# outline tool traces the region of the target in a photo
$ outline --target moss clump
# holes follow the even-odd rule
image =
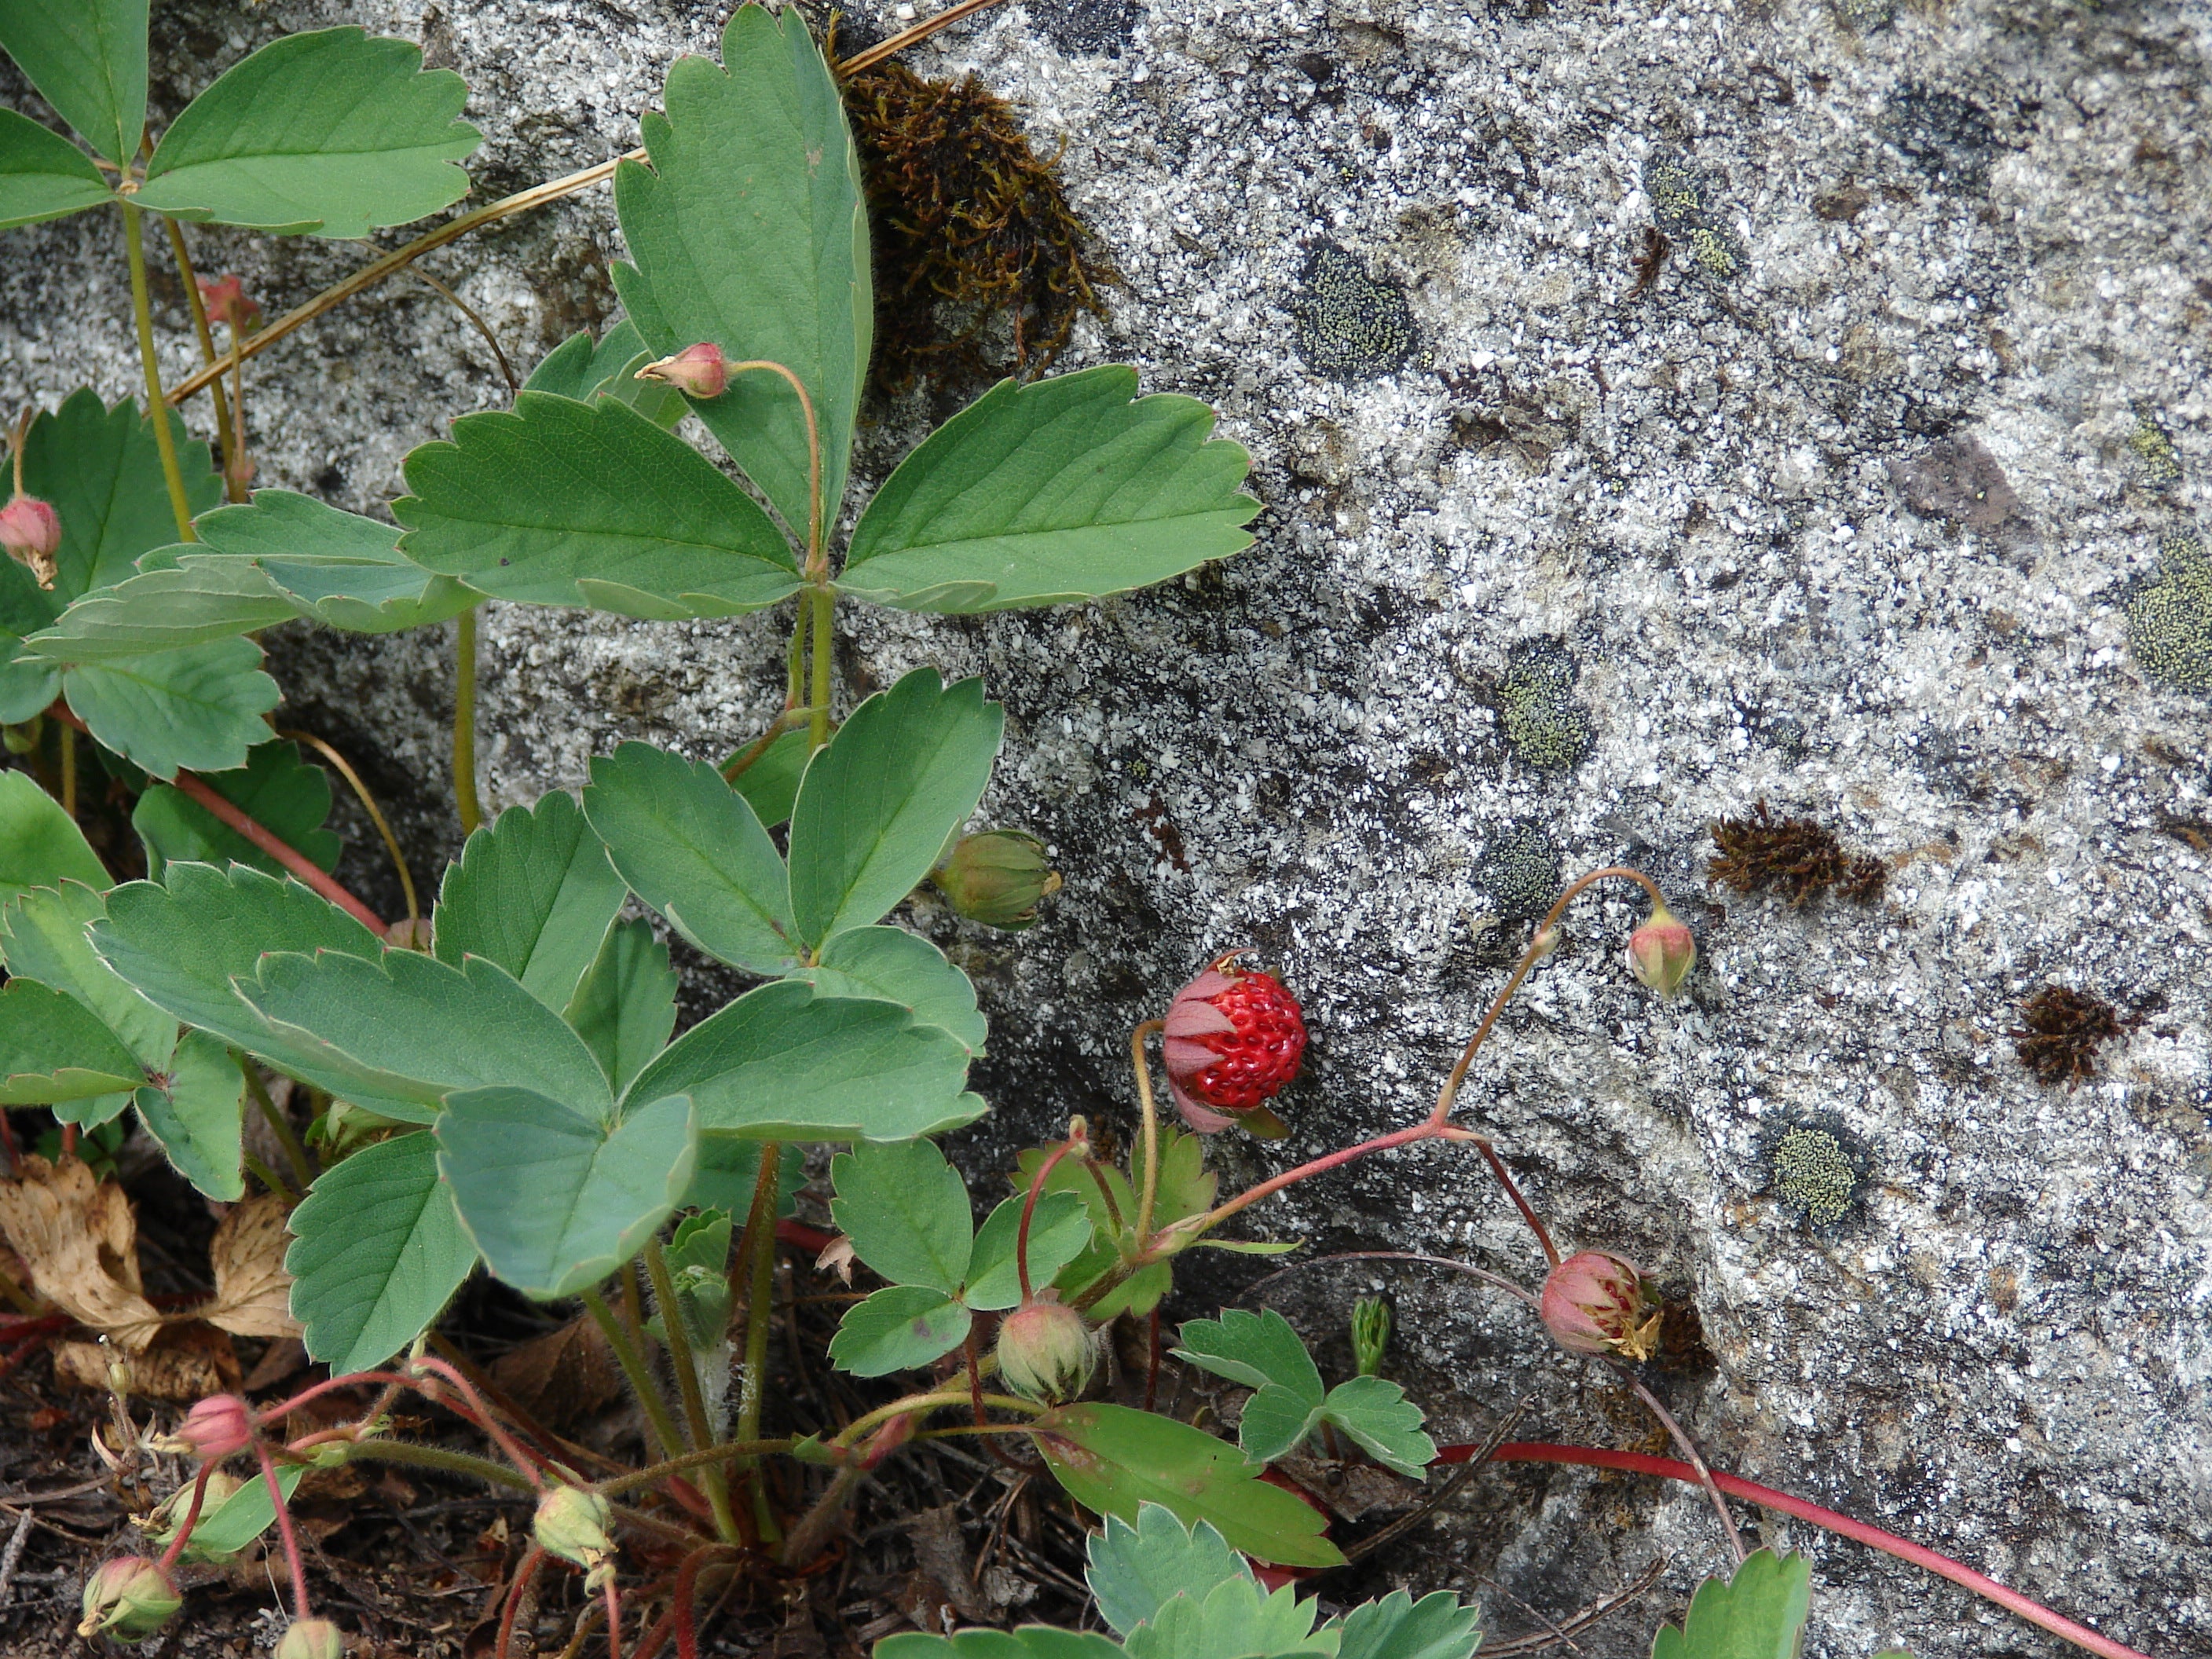
[[[1685,250],[1689,259],[1716,279],[1724,281],[1739,274],[1745,262],[1743,249],[1735,234],[1709,205],[1705,188],[1698,177],[1680,158],[1662,153],[1648,160],[1643,173],[1644,186],[1653,204],[1654,217],[1660,230]]]
[[[1864,1177],[1862,1158],[1846,1135],[1834,1126],[1802,1122],[1784,1131],[1772,1142],[1768,1156],[1771,1190],[1814,1228],[1832,1228],[1850,1217],[1860,1200]]]
[[[870,204],[878,307],[872,378],[882,392],[903,392],[920,377],[1042,369],[1058,356],[1081,313],[1104,314],[1099,290],[1119,283],[1119,275],[1095,250],[1095,234],[1069,204],[1054,161],[1038,157],[1013,106],[969,76],[957,81],[929,80],[888,59],[852,74],[839,71]],[[1002,315],[1011,320],[1012,365],[989,362],[983,349],[984,331]]]
[[[2129,449],[2136,456],[2143,483],[2154,489],[2166,489],[2180,483],[2184,473],[2179,453],[2172,441],[2152,413],[2138,410],[2135,425],[2127,441]]]
[[[1370,276],[1357,256],[1331,242],[1314,247],[1301,272],[1298,292],[1286,306],[1294,320],[1297,347],[1313,372],[1348,384],[1387,375],[1409,366],[1419,350],[1419,332],[1401,289]]]
[[[2022,1024],[2006,1033],[2015,1040],[2015,1052],[2024,1066],[2044,1084],[2064,1083],[2071,1089],[2096,1073],[2098,1051],[2104,1043],[2122,1036],[2135,1021],[2122,1018],[2112,1005],[2094,995],[2047,983],[2021,1005]]]
[[[2137,660],[2148,675],[2183,691],[2212,693],[2212,557],[2198,538],[2186,536],[2170,538],[2161,546],[2162,568],[2159,579],[2142,587],[2129,604],[2127,637]]]
[[[1708,862],[1707,878],[1746,895],[1768,891],[1784,892],[1793,909],[1832,887],[1855,902],[1870,906],[1883,897],[1889,870],[1887,862],[1872,855],[1848,855],[1833,831],[1809,818],[1777,818],[1762,799],[1749,818],[1720,820],[1710,827],[1717,851]]]
[[[1569,769],[1580,763],[1593,745],[1594,731],[1587,713],[1571,694],[1578,671],[1573,657],[1555,640],[1529,641],[1516,648],[1496,687],[1495,698],[1502,730],[1523,764],[1545,769]]]
[[[1563,884],[1563,856],[1558,845],[1540,826],[1524,823],[1508,825],[1490,839],[1477,866],[1476,877],[1496,916],[1502,921],[1530,921],[1544,915],[1556,900]]]

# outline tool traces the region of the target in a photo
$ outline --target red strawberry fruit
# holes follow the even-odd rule
[[[1298,1003],[1279,981],[1267,973],[1241,970],[1234,965],[1240,951],[1217,958],[1177,994],[1164,1022],[1164,1056],[1171,1093],[1185,1121],[1200,1133],[1212,1133],[1236,1123],[1261,1139],[1280,1139],[1288,1130],[1262,1103],[1296,1077],[1308,1037]]]

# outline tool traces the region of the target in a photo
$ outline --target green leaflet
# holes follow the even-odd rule
[[[295,743],[281,740],[257,745],[242,769],[208,775],[203,781],[325,872],[335,867],[343,843],[338,835],[325,827],[333,803],[329,779],[321,768],[303,760]],[[285,873],[281,864],[216,817],[204,805],[171,786],[155,784],[145,789],[134,808],[131,821],[147,850],[149,873],[157,880],[168,862],[245,863],[276,877]]]
[[[79,0],[62,6],[51,0],[0,0],[0,44],[39,91],[72,127],[112,162],[125,163],[136,155],[147,115],[149,0]]]
[[[873,307],[867,221],[857,161],[837,87],[798,12],[744,5],[732,15],[723,36],[723,69],[698,58],[680,58],[667,76],[661,114],[647,112],[641,125],[651,166],[622,162],[615,189],[623,234],[635,264],[614,266],[615,284],[648,350],[664,356],[700,341],[718,343],[731,361],[769,360],[788,367],[807,387],[819,427],[824,525],[834,525],[845,491],[854,420],[872,346]],[[800,540],[809,526],[807,434],[799,400],[780,375],[757,372],[733,376],[725,394],[692,407]]]
[[[1270,1309],[1256,1313],[1231,1308],[1217,1319],[1194,1320],[1182,1326],[1176,1356],[1255,1390],[1245,1404],[1239,1425],[1239,1443],[1255,1462],[1269,1462],[1295,1448],[1323,1423],[1334,1424],[1376,1459],[1409,1479],[1421,1479],[1437,1451],[1423,1428],[1424,1415],[1397,1384],[1373,1376],[1358,1376],[1327,1391],[1306,1347],[1285,1319]]]
[[[460,76],[447,70],[422,71],[419,47],[348,27],[282,36],[229,70],[178,116],[155,151],[136,200],[144,208],[176,217],[336,238],[360,238],[373,228],[402,224],[436,211],[466,195],[471,181],[456,162],[477,149],[482,135],[457,118],[468,95]]]
[[[374,1365],[404,1348],[438,1316],[478,1257],[461,1224],[450,1191],[439,1181],[434,1137],[419,1133],[401,1135],[365,1148],[325,1171],[289,1219],[294,1238],[284,1263],[294,1278],[290,1309],[303,1326],[307,1352],[337,1374]]]
[[[452,423],[452,441],[418,447],[404,463],[410,494],[393,502],[393,514],[408,530],[400,545],[408,558],[490,596],[516,602],[596,608],[653,621],[738,615],[777,603],[800,586],[792,553],[769,517],[745,492],[688,445],[616,398],[586,404],[544,392],[524,392],[512,411],[467,415]]]
[[[299,612],[339,629],[359,632],[390,632],[446,620],[478,603],[482,596],[449,578],[431,574],[398,552],[399,532],[389,524],[339,510],[310,497],[279,489],[261,489],[246,504],[222,507],[202,515],[194,525],[204,551],[170,549],[185,566],[248,559]]]
[[[90,1098],[137,1087],[145,1078],[138,1061],[97,1017],[70,996],[29,979],[18,977],[0,987],[0,1105],[47,1103]]]
[[[93,889],[73,879],[21,893],[0,913],[0,946],[9,972],[70,995],[101,1022],[149,1073],[167,1070],[177,1040],[177,1021],[148,1002],[96,957],[86,933],[88,927],[105,915],[104,901]]]
[[[957,1042],[939,1028],[915,1024],[902,1009],[885,1002],[814,996],[805,984],[782,980],[757,988],[685,1032],[637,1077],[627,1093],[633,1101],[681,1091],[696,1099],[702,1130],[766,1140],[902,1140],[972,1122],[986,1108],[979,1097],[963,1091],[969,1056]]]
[[[874,1659],[1121,1659],[1121,1646],[1095,1632],[1066,1631],[1030,1625],[1008,1632],[980,1629],[963,1632],[949,1637],[908,1632],[882,1638],[873,1650]]]
[[[1020,1216],[1026,1194],[1003,1200],[977,1231],[969,1258],[963,1303],[981,1311],[1015,1308],[1021,1300],[1017,1253]],[[1029,1257],[1033,1286],[1048,1285],[1066,1265],[1080,1255],[1091,1241],[1092,1224],[1079,1197],[1063,1190],[1041,1195],[1031,1218]]]
[[[64,137],[16,112],[0,108],[0,230],[63,216],[112,199],[112,192],[93,161]]]
[[[1260,509],[1256,499],[1241,490],[1250,458],[1237,443],[1209,440],[1213,411],[1196,399],[1161,393],[1135,400],[1136,371],[1109,365],[1022,386],[1006,380],[924,440],[870,501],[855,529],[839,585],[844,591],[903,610],[965,612],[1000,610],[1093,598],[1147,586],[1243,550],[1253,538],[1243,527]]]
[[[547,1094],[583,1113],[602,1118],[611,1115],[612,1095],[598,1063],[579,1036],[500,965],[471,957],[459,969],[412,951],[392,950],[376,961],[337,951],[312,956],[285,952],[263,957],[255,977],[237,981],[237,995],[281,1037],[313,1043],[324,1070],[352,1079],[353,1090],[411,1102],[434,1110],[451,1091],[506,1087]]]
[[[1376,1376],[1354,1376],[1334,1387],[1316,1413],[1318,1421],[1334,1425],[1378,1461],[1408,1480],[1422,1480],[1437,1454],[1435,1442],[1424,1431],[1425,1413],[1405,1396],[1401,1384]]]
[[[63,600],[55,593],[41,588],[27,567],[14,559],[0,560],[0,723],[14,724],[29,720],[47,707],[59,692],[60,675],[57,666],[46,659],[21,656],[18,649],[25,638],[49,625],[62,608]]]
[[[666,946],[655,939],[649,925],[640,919],[619,921],[607,934],[563,1012],[564,1020],[578,1033],[599,1064],[611,1087],[619,1093],[666,1044],[677,1016],[676,999],[679,983]]]
[[[1259,1559],[1281,1565],[1328,1566],[1342,1564],[1343,1554],[1322,1535],[1325,1522],[1320,1512],[1292,1494],[1257,1480],[1261,1469],[1233,1447],[1176,1419],[1118,1406],[1090,1402],[1060,1408],[1036,1422],[1033,1438],[1055,1477],[1078,1502],[1098,1512],[1132,1518],[1145,1502],[1158,1503],[1188,1524],[1210,1522],[1231,1546]]]
[[[690,409],[682,393],[663,382],[636,380],[635,371],[650,359],[635,325],[625,319],[611,326],[595,346],[588,332],[573,334],[541,361],[523,385],[523,390],[548,392],[586,403],[602,392],[625,403],[665,429],[673,429]]]
[[[1004,709],[985,699],[978,678],[944,685],[934,670],[922,668],[862,703],[809,764],[793,809],[789,837],[791,908],[799,938],[816,947],[842,932],[878,921],[928,873],[950,836],[975,811],[1004,733]]]
[[[272,736],[265,715],[282,698],[274,679],[260,671],[261,648],[243,635],[115,661],[72,665],[63,675],[64,693],[94,738],[155,777],[168,780],[181,769],[221,773],[245,767],[252,749]]]
[[[819,966],[800,969],[791,976],[811,982],[821,995],[879,999],[904,1006],[919,1023],[945,1029],[974,1056],[981,1055],[988,1024],[977,1008],[975,985],[929,941],[897,927],[870,926],[840,933],[823,949]]]
[[[1804,1557],[1793,1553],[1779,1557],[1764,1548],[1750,1554],[1729,1580],[1708,1579],[1697,1589],[1683,1626],[1665,1626],[1658,1632],[1651,1650],[1652,1659],[1797,1659],[1809,1607],[1809,1567]]]
[[[832,1159],[831,1176],[836,1194],[830,1211],[836,1226],[850,1237],[859,1259],[891,1283],[926,1286],[957,1297],[967,1277],[973,1229],[965,1184],[933,1142],[915,1140],[885,1145],[862,1145]]]
[[[63,531],[54,595],[65,604],[94,587],[109,586],[132,575],[140,556],[174,543],[176,526],[151,425],[128,398],[108,409],[95,392],[86,388],[72,394],[55,412],[40,414],[27,433],[23,453],[23,488],[55,507]],[[170,416],[190,507],[196,515],[219,503],[222,490],[206,444],[190,439],[180,416]]]
[[[1343,1620],[1337,1659],[1472,1659],[1481,1640],[1479,1609],[1461,1605],[1449,1592],[1437,1591],[1415,1601],[1405,1591],[1398,1591],[1354,1608]]]
[[[70,605],[50,628],[32,635],[24,647],[27,653],[64,665],[111,662],[206,643],[293,619],[300,608],[251,562],[228,557],[186,556],[175,566],[155,568],[86,594]]]
[[[439,960],[458,967],[468,954],[497,963],[550,1010],[564,1010],[599,951],[624,898],[624,886],[573,795],[554,790],[532,807],[513,806],[470,836],[459,860],[447,869],[434,917],[434,951]]]
[[[611,1124],[526,1089],[495,1088],[455,1093],[438,1122],[439,1165],[465,1225],[495,1273],[525,1293],[542,1300],[567,1296],[590,1286],[629,1259],[674,1209],[690,1181],[697,1149],[697,1126],[690,1100],[680,1095],[653,1100]]]
[[[183,1563],[225,1562],[244,1550],[275,1522],[275,1508],[269,1498],[265,1478],[257,1474],[219,1504],[210,1504],[202,1513],[179,1558]],[[148,1540],[157,1547],[166,1546],[191,1498],[189,1485],[182,1491],[181,1502],[173,1499],[157,1514],[165,1523],[149,1528]],[[307,1465],[278,1465],[278,1487],[289,1502],[308,1471]]]
[[[803,726],[781,732],[732,785],[751,805],[763,824],[771,828],[788,821],[805,769],[811,755],[808,732]]]
[[[1188,1528],[1168,1509],[1149,1502],[1138,1507],[1133,1523],[1117,1514],[1105,1516],[1101,1531],[1091,1534],[1087,1545],[1085,1578],[1097,1601],[1099,1613],[1115,1631],[1125,1637],[1139,1624],[1152,1620],[1164,1605],[1181,1594],[1201,1600],[1218,1584],[1237,1579],[1252,1580],[1250,1568],[1211,1524],[1202,1520]]]
[[[199,1191],[218,1200],[234,1201],[245,1194],[242,1169],[242,1126],[245,1079],[229,1048],[203,1032],[186,1032],[176,1047],[167,1083],[139,1087],[133,1098],[142,1121],[179,1173]]]
[[[0,773],[0,903],[7,903],[31,888],[58,886],[64,880],[79,882],[99,891],[111,885],[108,873],[74,822],[54,799],[46,793],[27,772],[10,770]]]
[[[957,1300],[927,1285],[895,1284],[877,1291],[848,1310],[829,1348],[831,1364],[854,1376],[874,1377],[928,1364],[964,1341],[972,1326],[973,1313]]]
[[[1334,1632],[1315,1632],[1316,1602],[1297,1601],[1294,1586],[1287,1584],[1270,1594],[1251,1578],[1238,1577],[1217,1584],[1202,1597],[1186,1592],[1166,1601],[1149,1622],[1131,1631],[1124,1642],[1130,1659],[1324,1659],[1334,1651]]]
[[[747,801],[731,789],[714,769],[639,743],[625,743],[611,756],[593,758],[583,810],[624,882],[680,933],[710,956],[757,973],[775,974],[796,965],[800,956],[791,921],[789,886],[782,859]]]

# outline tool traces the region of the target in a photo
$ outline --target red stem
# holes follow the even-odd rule
[[[1079,1146],[1079,1141],[1072,1136],[1049,1154],[1035,1174],[1026,1194],[1018,1231],[1017,1266],[1022,1303],[1026,1305],[1034,1300],[1028,1258],[1029,1242],[1033,1213],[1046,1180],[1055,1165]]]
[[[513,1631],[521,1601],[546,1559],[546,1551],[534,1544],[518,1565],[515,1577],[504,1600],[495,1650],[495,1659],[508,1659]]]
[[[195,1482],[190,1504],[183,1521],[157,1564],[165,1573],[173,1569],[185,1546],[201,1513],[209,1480],[215,1468],[214,1462],[204,1462]]]
[[[448,1382],[464,1395],[480,1419],[481,1425],[521,1474],[530,1480],[532,1486],[542,1489],[544,1483],[539,1470],[542,1461],[526,1454],[502,1428],[465,1376],[457,1369],[442,1359],[426,1356],[412,1361],[413,1368],[419,1372],[428,1372]]]
[[[313,863],[190,771],[179,769],[172,782],[226,824],[277,861],[307,887],[345,910],[380,937],[386,932],[385,923],[363,902]],[[89,732],[84,722],[58,700],[46,712],[79,732]]]
[[[2029,1598],[1927,1547],[1809,1502],[1715,1470],[1711,1478],[1723,1492],[1796,1517],[1889,1554],[1959,1584],[2014,1613],[2104,1659],[2150,1659],[2146,1655],[2044,1607]],[[1552,1443],[1512,1443],[1497,1448],[1488,1461],[1550,1462],[1608,1468],[1699,1484],[1696,1472],[1687,1463],[1647,1455]],[[1481,1451],[1480,1445],[1460,1444],[1440,1449],[1437,1463],[1465,1463]]]
[[[617,1585],[611,1572],[605,1584],[605,1595],[607,1610],[608,1641],[608,1659],[622,1659],[620,1639],[620,1607]],[[672,1310],[670,1316],[676,1316]]]
[[[1302,1164],[1251,1188],[1205,1215],[1192,1232],[1194,1238],[1237,1212],[1295,1183],[1374,1152],[1432,1139],[1476,1139],[1472,1133],[1447,1124],[1433,1115],[1413,1126],[1338,1151]],[[1133,1266],[1147,1265],[1153,1258],[1147,1255]]]
[[[678,1659],[697,1659],[695,1599],[696,1578],[700,1571],[712,1558],[732,1553],[728,1546],[717,1543],[703,1546],[685,1556],[678,1567],[674,1582],[672,1613]]]
[[[255,1448],[272,1505],[293,1582],[295,1620],[304,1621],[311,1616],[303,1561],[289,1510],[278,1480],[277,1470],[267,1442],[256,1438]]]

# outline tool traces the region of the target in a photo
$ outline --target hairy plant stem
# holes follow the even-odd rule
[[[254,1444],[268,1495],[273,1508],[282,1545],[288,1563],[294,1592],[295,1620],[305,1620],[310,1617],[310,1603],[304,1569],[304,1563],[288,1503],[279,1482],[278,1472],[267,1443],[257,1437]]]
[[[535,1490],[527,1478],[502,1463],[440,1447],[397,1440],[374,1438],[355,1441],[349,1449],[349,1459],[360,1458],[434,1468],[451,1473],[472,1475],[489,1483],[528,1492]]]
[[[758,1440],[764,1401],[768,1346],[773,1315],[773,1275],[775,1245],[775,1214],[780,1190],[781,1145],[769,1141],[761,1146],[759,1167],[747,1217],[738,1271],[746,1279],[746,1326],[738,1428],[740,1441]],[[763,1540],[774,1541],[780,1534],[756,1458],[741,1465],[746,1474],[755,1521]]]
[[[167,232],[185,294],[204,364],[216,362],[216,355],[204,300],[179,222],[163,215],[161,220]],[[245,477],[236,464],[243,438],[242,428],[234,436],[232,430],[229,402],[219,379],[210,385],[220,451],[222,458],[226,499],[234,504],[246,501]]]
[[[640,1350],[622,1322],[616,1317],[596,1286],[583,1290],[580,1298],[613,1349],[620,1366],[647,1413],[665,1459],[674,1459],[685,1449],[674,1422]]]
[[[2102,1659],[2150,1659],[2145,1655],[2069,1619],[1928,1547],[1788,1494],[1716,1470],[1711,1477],[1720,1490],[1740,1499],[1796,1517],[1914,1565],[1956,1583]],[[1697,1485],[1697,1473],[1686,1463],[1648,1455],[1553,1443],[1508,1443],[1492,1450],[1489,1461],[1561,1463],[1652,1475]],[[1480,1449],[1455,1445],[1441,1448],[1437,1463],[1464,1462]]]
[[[863,1415],[839,1432],[830,1443],[849,1449],[863,1434],[900,1415],[919,1415],[949,1407],[966,1407],[971,1402],[971,1390],[964,1387],[906,1396]],[[1035,1402],[1009,1395],[985,1393],[981,1397],[985,1404],[994,1408],[1020,1412],[1033,1416],[1042,1415],[1048,1409]]]
[[[464,836],[472,835],[483,821],[476,779],[476,711],[477,684],[477,612],[472,606],[456,618],[456,695],[452,745],[452,769],[457,813]]]
[[[258,1068],[241,1049],[230,1050],[258,1110],[277,1139],[303,1193],[316,1179],[316,1170],[295,1131],[276,1103]]]
[[[1140,1249],[1149,1243],[1157,1194],[1158,1174],[1158,1113],[1150,1077],[1145,1042],[1151,1035],[1164,1030],[1164,1021],[1152,1020],[1140,1023],[1133,1031],[1131,1040],[1132,1063],[1140,1101],[1143,1146],[1145,1162],[1135,1231],[1136,1242]]]
[[[543,1547],[533,1544],[518,1565],[514,1579],[503,1600],[493,1659],[508,1659],[513,1632],[520,1606],[548,1556]]]
[[[592,1490],[610,1497],[655,1483],[669,1476],[720,1462],[788,1452],[795,1443],[787,1437],[713,1443],[653,1465],[592,1483]]]
[[[185,1547],[201,1514],[210,1479],[216,1467],[214,1460],[204,1460],[195,1480],[188,1508],[157,1564],[165,1573],[173,1568]]]
[[[312,862],[191,772],[180,769],[169,781],[285,867],[297,879],[379,934],[385,932],[385,925],[368,906]],[[46,710],[46,715],[80,732],[88,730],[82,720],[58,699]]]
[[[132,299],[139,350],[148,398],[148,410],[180,542],[197,542],[191,510],[160,378],[143,246],[143,211],[127,199],[122,203]]]
[[[654,1237],[645,1246],[644,1257],[661,1315],[672,1366],[675,1371],[694,1450],[711,1447],[714,1436],[700,1383],[697,1365],[682,1315],[682,1308],[659,1237]],[[737,1544],[740,1535],[730,1508],[728,1485],[720,1464],[711,1462],[702,1468],[702,1479],[719,1534],[725,1543]]]

